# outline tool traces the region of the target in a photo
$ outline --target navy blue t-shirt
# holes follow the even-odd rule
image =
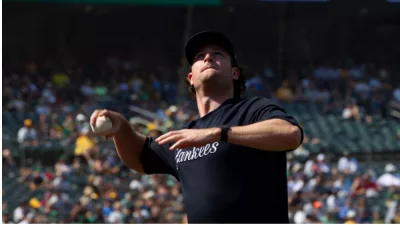
[[[288,209],[286,167],[286,151],[266,151],[228,143],[218,142],[210,143],[202,147],[187,148],[170,151],[169,147],[173,144],[158,145],[153,137],[147,139],[141,155],[141,160],[146,174],[170,174],[180,181],[189,223],[289,223],[288,216]],[[216,109],[203,117],[189,123],[182,129],[196,129],[216,127],[223,125],[237,126],[246,125],[274,118],[280,118],[298,126],[297,121],[291,116],[287,115],[285,111],[268,98],[257,97],[249,98],[234,98],[227,100]]]

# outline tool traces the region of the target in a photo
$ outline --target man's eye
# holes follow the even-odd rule
[[[224,54],[222,52],[218,51],[214,52],[215,56],[216,55],[222,56]]]
[[[196,60],[197,58],[199,60],[204,58],[205,54],[201,54],[203,53],[199,54],[196,56]]]

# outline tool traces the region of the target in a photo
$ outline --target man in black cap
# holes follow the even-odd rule
[[[96,110],[92,115],[91,124],[95,123],[96,118],[101,115],[109,116],[113,123],[113,130],[103,135],[112,136],[120,158],[129,167],[143,174],[170,174],[180,181],[189,223],[288,223],[288,210],[286,170],[286,152],[297,148],[302,142],[303,132],[295,119],[269,99],[262,97],[243,98],[244,86],[243,72],[237,62],[233,45],[224,35],[211,31],[205,31],[197,34],[190,38],[186,46],[186,57],[191,68],[187,78],[191,93],[197,104],[200,118],[189,123],[181,129],[169,132],[157,138],[143,136],[133,130],[127,121],[121,114],[106,110]]]

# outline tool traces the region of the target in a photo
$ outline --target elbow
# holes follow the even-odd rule
[[[291,125],[288,135],[287,142],[289,150],[290,149],[296,149],[300,146],[302,137],[302,133],[301,129],[297,126],[293,125]]]

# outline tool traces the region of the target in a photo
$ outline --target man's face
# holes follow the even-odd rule
[[[196,89],[207,83],[217,84],[217,86],[223,87],[227,85],[233,85],[232,80],[237,80],[240,74],[238,67],[232,67],[231,58],[227,52],[220,47],[215,45],[208,45],[199,50],[194,58],[192,66],[192,71],[188,75],[188,80]]]

